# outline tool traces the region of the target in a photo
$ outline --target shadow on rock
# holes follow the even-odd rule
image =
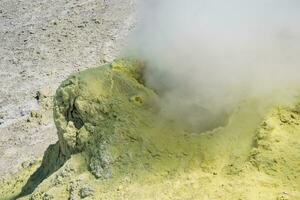
[[[41,166],[31,175],[27,182],[23,187],[21,193],[15,198],[17,199],[24,196],[31,194],[40,183],[56,171],[65,163],[68,158],[67,156],[63,155],[60,149],[59,143],[57,141],[57,143],[50,145],[47,149],[44,155]]]

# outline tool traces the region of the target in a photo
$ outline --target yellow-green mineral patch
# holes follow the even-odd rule
[[[262,107],[259,100],[250,100],[239,105],[231,114],[226,125],[207,132],[189,132],[178,123],[163,119],[159,114],[159,95],[143,84],[143,63],[133,60],[120,59],[111,64],[88,70],[71,76],[58,88],[54,102],[54,118],[58,131],[59,142],[48,149],[45,155],[41,166],[23,185],[23,189],[12,191],[10,186],[1,187],[2,199],[11,199],[19,191],[18,199],[109,199],[175,199],[226,200],[230,199],[251,200],[283,200],[300,199],[300,110],[296,107]]]

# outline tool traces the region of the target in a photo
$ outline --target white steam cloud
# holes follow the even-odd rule
[[[145,60],[147,64],[145,75],[146,83],[159,92],[162,97],[161,112],[165,115],[175,119],[184,118],[191,125],[206,129],[217,123],[221,116],[231,111],[234,106],[246,98],[263,95],[267,97],[273,93],[292,89],[300,85],[300,0],[294,0],[170,0],[140,0],[138,8],[138,23],[129,49],[134,50],[137,56]]]

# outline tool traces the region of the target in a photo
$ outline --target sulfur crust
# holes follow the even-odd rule
[[[71,76],[58,88],[54,102],[54,113],[55,121],[58,131],[59,141],[43,160],[41,173],[46,175],[40,184],[23,186],[23,196],[19,199],[80,199],[82,188],[90,188],[93,193],[84,199],[215,199],[219,200],[236,199],[245,199],[249,200],[262,199],[268,200],[281,199],[300,199],[300,114],[297,108],[280,107],[276,106],[271,109],[263,109],[264,117],[261,113],[260,103],[254,100],[250,100],[240,105],[231,115],[227,125],[204,133],[188,132],[177,123],[163,119],[159,115],[156,106],[160,99],[155,92],[143,85],[142,77],[143,63],[133,60],[120,59],[115,61],[111,64],[88,70]],[[3,199],[9,199],[11,187],[4,183],[0,194],[6,194]],[[17,192],[20,185],[15,188]],[[32,190],[31,195],[27,192]]]

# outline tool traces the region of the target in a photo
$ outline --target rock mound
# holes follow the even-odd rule
[[[158,95],[143,84],[143,63],[135,60],[121,59],[101,67],[87,70],[71,76],[58,87],[54,101],[54,114],[59,140],[56,144],[49,147],[39,169],[32,175],[23,188],[22,193],[18,196],[22,199],[162,199],[286,199],[299,199],[300,178],[300,121],[299,108],[274,107],[272,110],[264,109],[265,116],[261,116],[262,110],[260,102],[255,100],[250,100],[242,104],[231,114],[227,125],[205,132],[189,132],[179,124],[159,116],[158,105],[160,100]],[[2,191],[9,191],[13,186],[9,185]]]

